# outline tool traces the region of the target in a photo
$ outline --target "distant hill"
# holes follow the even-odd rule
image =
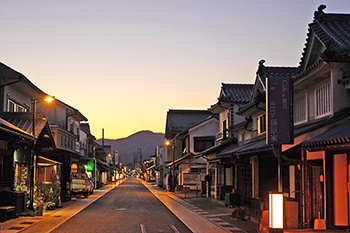
[[[163,146],[165,142],[165,135],[162,133],[155,133],[151,131],[140,131],[125,138],[117,139],[104,139],[104,145],[111,145],[112,151],[118,150],[121,159],[121,163],[126,164],[133,162],[134,153],[137,153],[140,148],[142,151],[142,159],[149,159],[151,155],[155,155],[156,146]],[[96,141],[101,145],[102,143],[102,138]]]

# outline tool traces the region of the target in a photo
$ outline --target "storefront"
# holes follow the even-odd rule
[[[325,221],[327,228],[347,228],[350,224],[349,216],[350,202],[349,198],[350,166],[350,121],[346,120],[345,122],[302,144],[303,148],[303,185],[305,191],[303,197],[305,204],[303,207],[303,222],[306,227],[313,228],[316,218]]]

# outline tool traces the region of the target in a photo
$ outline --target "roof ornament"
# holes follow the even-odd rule
[[[318,10],[314,12],[314,19],[318,20],[322,20],[322,16],[326,14],[322,11],[325,9],[326,9],[326,5],[322,4],[318,7]]]
[[[263,63],[265,63],[265,60],[263,59],[259,61],[259,64],[258,69],[256,73],[257,74],[260,76],[262,76],[265,72],[264,73],[265,68],[264,70],[265,67]]]

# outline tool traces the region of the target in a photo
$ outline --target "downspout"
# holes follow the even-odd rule
[[[307,173],[306,165],[307,167],[306,160],[305,151],[303,147],[301,147],[301,151],[302,169],[302,185],[301,189],[302,213],[302,220],[303,228],[307,228],[308,226],[308,224],[306,218],[306,196],[305,192],[306,184],[306,171]]]

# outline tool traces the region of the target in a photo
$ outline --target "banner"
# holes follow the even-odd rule
[[[293,111],[293,80],[290,78],[280,77],[267,78],[266,105],[267,112],[266,123],[267,128],[266,137],[266,144],[294,144],[294,134]]]

